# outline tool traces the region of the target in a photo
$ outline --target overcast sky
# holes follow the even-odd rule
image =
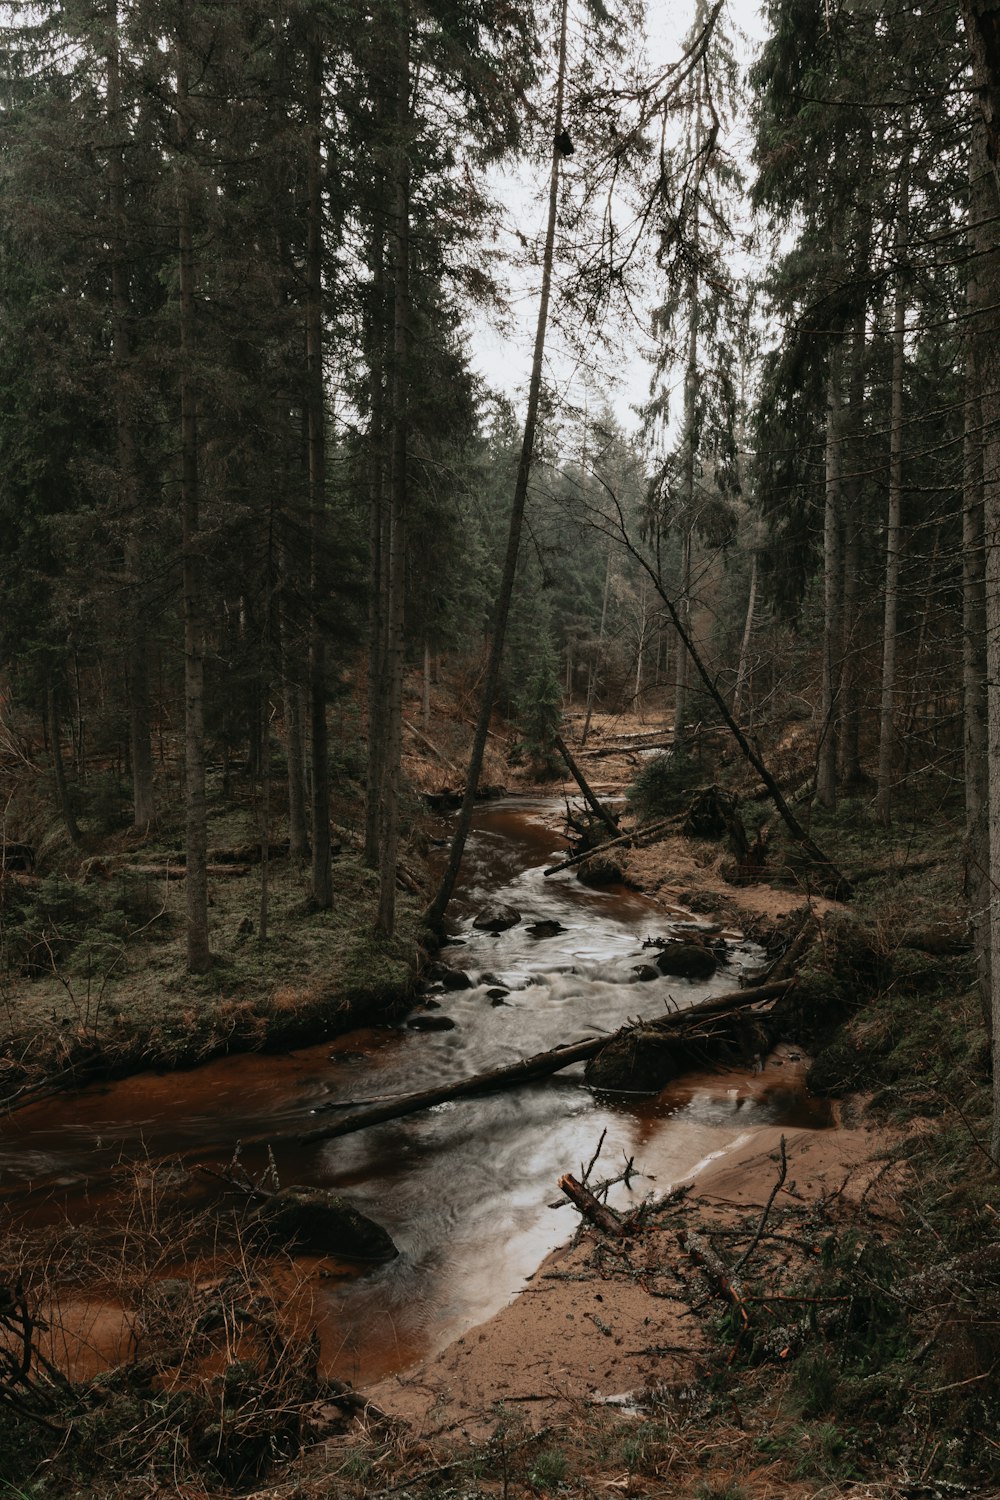
[[[584,365],[568,356],[555,335],[549,338],[546,377],[569,402],[594,409],[608,401],[624,427],[633,431],[638,424],[632,407],[648,399],[651,369],[644,351],[645,329],[634,328],[620,331],[621,352],[609,356],[599,349]],[[513,287],[511,327],[503,331],[483,317],[474,323],[469,347],[473,365],[491,386],[521,402],[527,385],[538,304],[538,286],[525,280]],[[693,0],[647,0],[647,27],[649,54],[654,65],[661,66],[678,59],[694,13]],[[538,243],[544,233],[545,197],[526,178],[508,177],[498,186],[509,226]],[[764,26],[758,0],[728,0],[728,27],[746,38],[739,46],[739,55],[748,63],[764,36]],[[746,154],[746,122],[738,121],[727,146],[738,155]]]

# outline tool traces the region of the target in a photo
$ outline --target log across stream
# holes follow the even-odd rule
[[[181,1155],[223,1167],[237,1138],[273,1138],[282,1181],[319,1184],[342,1192],[389,1231],[402,1253],[389,1264],[374,1267],[306,1261],[322,1323],[324,1362],[330,1371],[362,1385],[409,1365],[499,1309],[550,1249],[572,1233],[574,1209],[553,1209],[560,1178],[590,1159],[602,1131],[608,1132],[596,1175],[616,1175],[628,1154],[644,1174],[611,1197],[619,1207],[688,1179],[700,1162],[730,1147],[758,1123],[825,1125],[827,1113],[805,1095],[795,1059],[757,1075],[737,1072],[687,1078],[654,1097],[594,1096],[582,1083],[582,1064],[505,1092],[455,1101],[339,1139],[303,1144],[298,1139],[356,1102],[426,1089],[516,1062],[573,1038],[610,1033],[630,1018],[661,1015],[669,997],[682,1005],[733,989],[760,953],[733,935],[727,964],[707,983],[667,978],[638,983],[633,969],[648,959],[642,939],[681,929],[690,916],[667,913],[641,896],[621,889],[589,890],[568,873],[545,880],[542,872],[559,852],[560,801],[512,799],[480,809],[459,901],[460,942],[444,951],[445,962],[470,974],[472,987],[433,996],[455,1029],[424,1033],[402,1027],[361,1032],[284,1057],[238,1056],[183,1074],[138,1077],[32,1106],[4,1123],[0,1140],[0,1201],[16,1221],[99,1215],[124,1157]],[[509,902],[525,915],[521,924],[497,935],[474,930],[471,919],[487,901]],[[195,1172],[185,1190],[210,1201],[225,1191],[219,1182]],[[559,922],[564,930],[551,937],[532,937],[527,923],[541,919]]]

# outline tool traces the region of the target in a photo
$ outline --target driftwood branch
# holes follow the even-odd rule
[[[567,1173],[559,1181],[560,1190],[574,1203],[582,1215],[611,1237],[619,1237],[626,1232],[626,1226],[618,1214],[600,1200],[571,1174]]]

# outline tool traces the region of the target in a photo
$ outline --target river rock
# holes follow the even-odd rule
[[[521,915],[514,907],[500,903],[496,903],[484,908],[475,918],[473,925],[476,929],[496,933],[506,930],[518,924],[521,920]]]
[[[527,926],[526,930],[528,934],[537,939],[553,937],[568,930],[556,919],[543,919]]]
[[[646,982],[654,981],[660,977],[659,971],[652,965],[644,963],[633,967],[633,973],[637,981]]]
[[[408,1028],[424,1032],[447,1031],[456,1028],[456,1022],[449,1016],[435,1012],[433,1013],[418,1013],[410,1017],[406,1023]]]
[[[656,965],[661,973],[691,979],[705,979],[710,977],[716,972],[717,962],[715,955],[708,949],[696,943],[678,942],[668,944],[657,956]]]
[[[504,1005],[509,991],[500,987],[488,989],[487,996],[494,1007]]]
[[[282,1189],[267,1200],[257,1212],[254,1221],[262,1227],[272,1239],[283,1241],[305,1252],[374,1260],[386,1260],[396,1257],[398,1251],[387,1231],[356,1209],[336,1193],[320,1188],[292,1186]]]
[[[445,969],[441,977],[441,982],[445,991],[459,991],[474,988],[474,982],[467,972],[455,969]]]

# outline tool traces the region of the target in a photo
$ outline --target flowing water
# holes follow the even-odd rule
[[[405,1367],[499,1309],[546,1254],[573,1231],[574,1210],[553,1208],[559,1175],[590,1160],[602,1132],[607,1132],[596,1176],[614,1176],[630,1156],[644,1175],[632,1181],[631,1200],[688,1179],[697,1166],[766,1122],[824,1126],[825,1112],[791,1084],[790,1068],[765,1087],[745,1073],[725,1073],[671,1087],[655,1097],[594,1096],[582,1083],[582,1065],[537,1084],[450,1104],[309,1148],[296,1145],[293,1133],[312,1128],[345,1103],[432,1087],[571,1041],[736,987],[741,971],[759,962],[759,950],[730,934],[728,960],[708,983],[666,978],[637,983],[634,968],[648,958],[642,939],[691,926],[690,915],[670,913],[625,888],[588,890],[568,872],[546,879],[541,871],[560,854],[560,804],[552,800],[509,799],[478,811],[458,904],[461,931],[442,959],[469,974],[473,987],[433,996],[455,1029],[427,1033],[403,1027],[366,1030],[283,1057],[242,1055],[180,1074],[144,1075],[27,1108],[6,1122],[0,1142],[0,1199],[21,1220],[100,1215],[122,1159],[178,1155],[218,1164],[228,1161],[235,1139],[273,1135],[281,1181],[318,1184],[340,1190],[391,1233],[401,1253],[393,1262],[372,1268],[311,1261],[326,1364],[331,1371],[364,1383]],[[524,921],[496,936],[473,928],[475,911],[495,900],[516,906]],[[555,936],[532,937],[527,924],[545,918],[562,924]],[[197,1177],[197,1191],[209,1202],[223,1191],[208,1177]],[[260,1152],[247,1154],[248,1166],[261,1166]],[[508,991],[495,1005],[490,990]]]

